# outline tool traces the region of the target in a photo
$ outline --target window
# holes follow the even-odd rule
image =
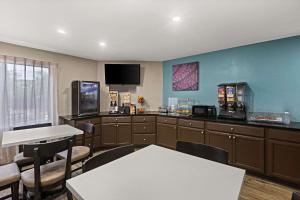
[[[53,74],[51,69],[54,65],[48,62],[37,61],[29,59],[4,56],[0,56],[0,114],[2,113],[0,119],[2,122],[2,128],[7,129],[7,127],[11,128],[21,126],[49,123],[53,123],[53,99],[56,95],[53,94]]]

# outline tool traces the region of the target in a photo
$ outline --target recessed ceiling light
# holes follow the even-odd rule
[[[66,31],[62,29],[57,29],[57,32],[61,34],[66,34]]]
[[[181,17],[179,16],[175,16],[171,19],[175,22],[177,22],[181,21]]]
[[[99,42],[99,45],[102,47],[106,47],[106,43],[104,42]]]

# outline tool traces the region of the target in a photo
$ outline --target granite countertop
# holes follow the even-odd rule
[[[185,115],[170,113],[160,113],[156,111],[149,111],[144,113],[138,114],[110,114],[107,112],[100,112],[99,114],[88,116],[71,116],[73,115],[60,116],[60,118],[67,120],[76,120],[92,118],[96,117],[115,116],[145,116],[145,115],[173,117],[177,118],[186,119],[198,120],[205,121],[234,124],[241,125],[246,125],[257,126],[273,128],[289,129],[294,130],[300,130],[300,122],[292,122],[288,125],[283,124],[269,123],[255,122],[235,120],[225,119],[220,119],[216,117],[212,118],[202,117],[194,117],[190,115]]]

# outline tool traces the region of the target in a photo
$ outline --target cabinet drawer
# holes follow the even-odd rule
[[[298,143],[300,143],[300,131],[295,131],[280,129],[274,129],[270,128],[272,129],[266,129],[267,137],[267,138],[271,139],[275,139],[280,140],[293,142]]]
[[[86,123],[99,124],[101,122],[101,118],[99,117],[97,118],[92,118],[81,120],[77,120],[76,123],[76,127],[80,127],[82,125],[80,124]]]
[[[199,128],[203,129],[204,127],[204,122],[202,121],[191,120],[179,119],[178,121],[178,125],[181,126],[189,127],[194,128]]]
[[[159,123],[172,124],[176,125],[177,121],[177,119],[176,118],[168,117],[159,117],[161,116],[157,117],[157,122]]]
[[[201,129],[186,127],[178,127],[177,138],[178,140],[183,141],[197,143],[204,143],[204,131],[205,130]]]
[[[138,122],[155,122],[155,116],[133,116],[132,119],[132,121],[136,123],[136,122],[140,123]]]
[[[155,133],[156,131],[156,126],[154,122],[152,123],[133,123],[133,133]]]
[[[209,130],[224,132],[233,132],[232,126],[227,124],[219,123],[211,122],[207,122],[206,124],[206,128]]]
[[[102,117],[102,124],[109,123],[130,123],[131,121],[131,117],[129,116],[125,116],[121,117]]]
[[[156,143],[156,135],[154,134],[133,134],[133,143],[137,145],[141,145],[154,144]]]
[[[218,131],[222,132],[233,133],[250,136],[260,137],[264,137],[264,128],[260,127],[248,126],[235,125],[231,124],[227,124],[212,122],[207,122],[206,127],[209,130]]]

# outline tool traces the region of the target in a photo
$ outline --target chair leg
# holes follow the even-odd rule
[[[73,200],[73,196],[72,195],[67,188],[67,199],[69,200]]]
[[[15,182],[17,183],[13,183],[11,186],[12,200],[19,200],[19,182]]]
[[[27,193],[26,188],[23,184],[23,200],[27,200]]]

